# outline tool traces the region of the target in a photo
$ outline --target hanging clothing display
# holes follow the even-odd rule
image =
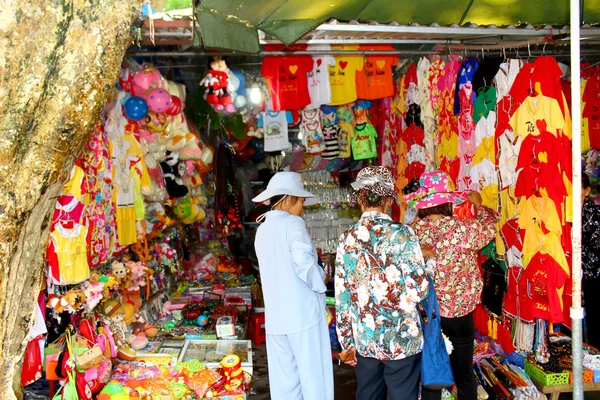
[[[300,130],[302,137],[302,142],[308,154],[317,154],[322,153],[325,149],[322,133],[322,128],[321,113],[319,108],[313,109],[307,109],[303,110],[301,114],[302,118],[300,126]]]
[[[261,73],[269,82],[269,88],[272,105],[272,111],[289,110],[295,110],[303,108],[311,103],[311,99],[308,87],[308,79],[307,74],[313,70],[313,58],[309,56],[294,56],[292,57],[265,57],[261,66]]]
[[[293,122],[291,115],[291,113],[283,111],[284,112],[276,112],[268,111],[261,114],[263,128],[265,133],[264,146],[264,151],[269,152],[279,151],[290,148],[291,146],[288,135],[288,124]]]
[[[329,55],[323,56],[313,56],[313,68],[307,75],[309,95],[310,95],[310,104],[305,107],[311,109],[317,108],[323,105],[331,102],[331,87],[329,79],[329,67],[335,66],[336,61],[333,56]],[[328,51],[332,48],[328,45],[309,45],[306,51]]]

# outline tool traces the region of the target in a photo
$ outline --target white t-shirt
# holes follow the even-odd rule
[[[487,118],[483,116],[478,122],[475,129],[475,136],[476,146],[479,147],[484,139],[490,137],[494,137],[495,135],[496,114],[494,111],[490,111]]]
[[[264,135],[264,151],[269,152],[280,151],[291,147],[288,135],[288,119],[286,111],[278,112],[267,111],[267,112],[262,113],[262,120],[265,134]]]
[[[493,184],[497,185],[498,181],[495,166],[490,160],[484,159],[479,163],[470,168],[470,175],[471,181],[470,190],[478,191],[478,192],[482,190],[482,188]]]
[[[518,136],[515,138],[513,131],[507,129],[498,139],[499,147],[499,158],[498,162],[502,189],[503,188],[516,186],[517,173],[516,171],[518,158],[522,141],[522,137]]]
[[[329,66],[335,66],[336,62],[334,57],[330,55],[321,55],[317,56],[313,56],[313,70],[307,74],[308,82],[308,87],[311,103],[305,108],[317,108],[323,105],[331,102],[331,89],[329,77]],[[331,47],[328,45],[311,45],[307,47],[307,51],[330,51]]]
[[[516,59],[511,59],[506,63],[501,64],[498,72],[495,77],[495,81],[497,92],[497,102],[500,102],[504,97],[508,95],[511,88],[521,68],[522,61]]]
[[[300,125],[300,132],[301,130],[303,144],[308,154],[317,154],[322,153],[325,149],[325,145],[323,140],[321,111],[319,107],[314,109],[306,109],[301,112],[302,121]]]

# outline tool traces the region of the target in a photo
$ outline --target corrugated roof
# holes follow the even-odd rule
[[[405,25],[394,22],[387,24],[370,23],[365,25],[355,21],[344,23],[333,20],[318,26],[300,38],[297,43],[314,44],[375,43],[388,43],[400,46],[405,45],[440,44],[456,49],[467,48],[522,47],[531,44],[554,42],[567,44],[569,26],[558,27],[549,25],[542,27],[536,27],[529,25],[499,27],[495,25],[478,25],[460,26],[456,25],[444,26],[433,24],[425,26],[417,24]],[[142,45],[169,46],[192,46],[193,22],[189,16],[181,19],[172,21],[164,20],[153,20],[154,42],[151,41],[150,21],[146,22],[142,29]],[[600,44],[600,28],[584,24],[581,31],[582,46],[595,45]],[[259,30],[259,41],[260,45],[282,43],[278,39]]]

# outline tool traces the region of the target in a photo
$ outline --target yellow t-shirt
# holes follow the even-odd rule
[[[340,139],[339,146],[340,150],[338,158],[350,158],[352,153],[351,152],[351,143],[354,136],[354,128],[352,124],[348,122],[340,122],[338,126],[339,126],[340,130]]]
[[[458,157],[458,136],[455,132],[449,136],[444,135],[440,135],[440,142],[437,149],[437,159],[440,163],[444,157],[450,160],[452,160]]]
[[[582,116],[581,120],[582,122],[581,133],[581,149],[583,153],[591,149],[591,145],[589,136],[588,119]],[[581,93],[582,99],[581,110],[585,110],[585,103],[583,100],[583,96],[585,89],[588,80],[582,80],[581,85]]]
[[[551,199],[546,196],[540,197],[532,196],[528,199],[523,198],[519,206],[519,227],[525,230],[525,237],[523,243],[523,267],[526,268],[531,260],[537,252],[550,255],[564,269],[567,274],[570,274],[569,266],[560,240],[562,233],[562,224],[558,215],[555,203]],[[545,234],[541,225],[542,221],[545,228],[549,233]]]
[[[482,140],[480,145],[478,146],[475,154],[473,160],[473,165],[475,165],[486,159],[490,161],[495,164],[495,160],[496,158],[494,138],[492,137],[487,137]]]
[[[329,105],[338,105],[350,103],[357,100],[356,72],[364,67],[364,57],[359,55],[340,55],[335,57],[336,64],[333,66],[329,66],[329,71],[330,83],[332,95],[332,99]]]
[[[546,125],[546,130],[556,136],[558,129],[562,130],[565,129],[566,123],[558,102],[556,99],[539,95],[535,97],[527,97],[511,118],[510,123],[515,134],[524,138],[529,134],[536,135],[540,134],[537,121],[545,121]]]

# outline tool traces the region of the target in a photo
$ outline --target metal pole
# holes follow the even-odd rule
[[[571,61],[571,85],[572,107],[572,166],[573,200],[572,259],[572,306],[570,312],[572,323],[573,400],[584,400],[583,376],[582,335],[583,319],[581,283],[582,276],[581,253],[581,153],[581,87],[580,82],[581,78],[580,61],[580,0],[570,0],[570,39]]]

